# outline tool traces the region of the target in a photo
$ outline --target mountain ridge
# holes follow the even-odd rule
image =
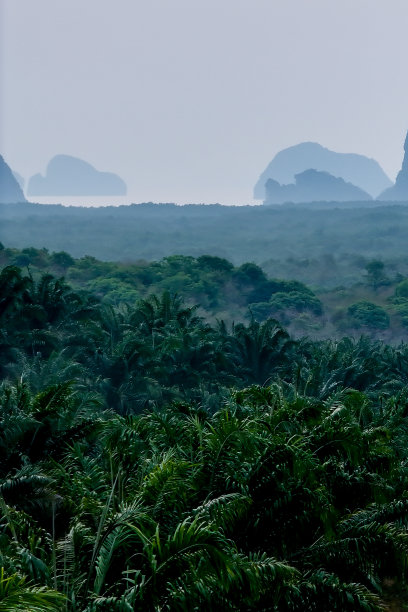
[[[272,179],[268,179],[265,186],[265,199],[264,204],[282,204],[288,202],[297,203],[322,202],[370,201],[373,198],[365,191],[351,183],[324,171],[318,171],[313,169],[309,169],[295,175],[295,182],[283,185]]]
[[[28,180],[27,194],[31,196],[105,196],[126,195],[127,187],[123,179],[116,174],[109,172],[101,172],[84,160],[70,155],[58,154],[49,161],[45,175],[35,174]]]
[[[328,172],[337,178],[341,178],[368,193],[371,197],[376,197],[386,189],[392,186],[392,182],[375,159],[358,154],[350,153],[337,153],[315,142],[303,142],[279,151],[261,174],[254,188],[254,199],[264,199],[266,181],[270,178],[282,184],[289,184],[294,181],[295,175],[309,169]]]
[[[404,156],[401,169],[396,178],[395,184],[381,193],[378,199],[382,201],[408,201],[408,131],[407,133],[404,145]]]
[[[13,172],[2,156],[0,154],[0,203],[12,204],[25,202],[27,201],[20,186],[13,173]]]

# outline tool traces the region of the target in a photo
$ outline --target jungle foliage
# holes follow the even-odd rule
[[[198,313],[213,325],[219,318],[230,324],[234,322],[247,322],[252,318],[261,323],[270,318],[276,319],[296,337],[307,335],[316,338],[340,338],[346,334],[358,338],[362,333],[397,344],[406,337],[408,322],[408,279],[389,263],[373,259],[363,264],[360,281],[348,287],[343,285],[327,290],[319,286],[312,289],[298,280],[271,277],[257,264],[249,262],[236,266],[222,257],[205,255],[197,257],[174,255],[155,262],[140,261],[132,263],[100,261],[88,255],[77,260],[64,251],[51,252],[31,247],[22,249],[6,248],[0,242],[0,268],[10,266],[23,267],[36,282],[44,273],[63,278],[77,291],[84,290],[90,292],[105,304],[116,306],[127,304],[134,306],[139,300],[168,291],[178,294],[190,306],[199,304]],[[276,274],[283,271],[277,266]]]
[[[229,260],[236,266],[249,261],[259,264],[271,277],[295,279],[312,286],[329,289],[362,281],[366,265],[372,260],[382,259],[401,274],[408,276],[408,260],[406,256],[406,238],[408,231],[408,203],[393,205],[376,202],[366,203],[331,203],[273,206],[245,206],[149,204],[92,208],[55,205],[41,205],[28,203],[15,205],[0,204],[0,241],[20,248],[45,247],[51,251],[65,251],[78,258],[88,255],[104,261],[156,261],[172,255],[200,256],[210,254]]]
[[[393,347],[369,338],[316,341],[292,338],[276,320],[210,324],[190,305],[168,290],[128,304],[111,305],[48,274],[34,278],[15,266],[5,266],[0,277],[0,610],[64,610],[76,612],[143,610],[366,611],[405,608],[407,578],[408,534],[408,345]]]

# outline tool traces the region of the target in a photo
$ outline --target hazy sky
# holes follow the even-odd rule
[[[27,177],[44,170],[49,159],[59,152],[79,156],[101,169],[119,173],[128,184],[129,201],[158,201],[243,203],[252,201],[252,188],[262,170],[280,149],[310,139],[338,151],[361,153],[376,158],[393,180],[401,164],[403,143],[408,124],[408,0],[1,0],[1,123],[0,150],[12,168]]]

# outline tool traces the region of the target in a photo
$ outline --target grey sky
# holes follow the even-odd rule
[[[10,165],[26,177],[45,170],[48,160],[58,152],[79,156],[101,169],[119,173],[128,184],[129,201],[154,201],[242,203],[252,201],[252,188],[262,170],[278,150],[305,140],[314,140],[337,151],[362,153],[376,158],[393,180],[401,164],[403,142],[408,123],[408,0],[0,0],[2,25],[1,124],[1,151]]]

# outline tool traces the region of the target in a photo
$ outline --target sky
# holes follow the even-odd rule
[[[408,55],[408,0],[0,0],[1,45],[0,82],[0,150],[11,167],[27,178],[38,172],[44,174],[49,159],[60,153],[77,156],[94,165],[99,170],[117,172],[128,184],[127,202],[194,202],[238,204],[253,203],[252,189],[260,173],[279,150],[303,141],[315,141],[336,151],[359,153],[375,158],[393,180],[401,165],[403,144],[408,126],[408,84],[406,62]]]

